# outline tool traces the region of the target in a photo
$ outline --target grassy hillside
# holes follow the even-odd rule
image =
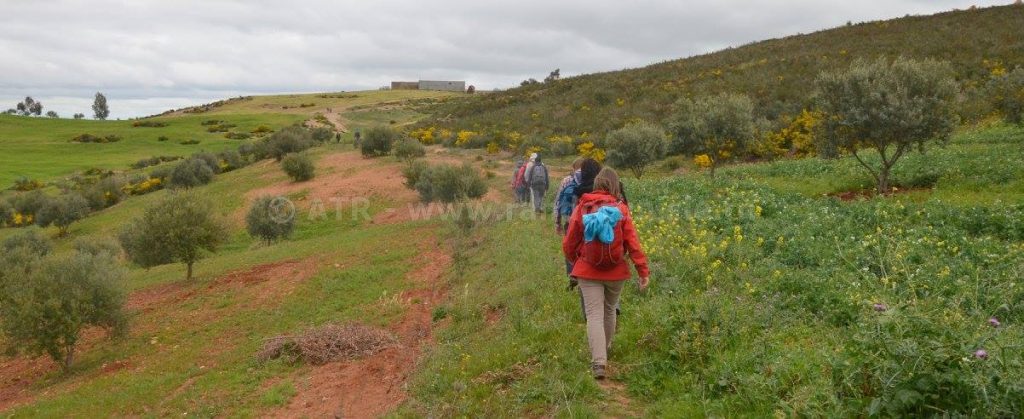
[[[847,66],[853,59],[902,56],[945,60],[951,63],[969,98],[972,91],[995,73],[1024,64],[1024,6],[1016,5],[901,18],[885,21],[860,23],[814,33],[764,41],[703,55],[660,63],[641,68],[578,76],[557,81],[475,96],[471,100],[453,101],[434,110],[435,118],[430,124],[455,130],[462,129],[498,134],[514,131],[523,134],[584,136],[598,134],[623,126],[626,121],[637,118],[661,122],[678,98],[725,91],[741,92],[754,98],[758,111],[772,121],[784,115],[793,116],[806,106],[812,86],[810,82],[820,71]],[[965,105],[965,117],[972,120],[987,112],[984,104],[971,102]]]
[[[173,112],[140,121],[166,123],[165,127],[132,127],[137,121],[103,121],[37,118],[0,115],[0,169],[0,190],[9,187],[16,178],[25,177],[46,182],[86,169],[123,170],[140,159],[156,156],[187,156],[199,151],[215,152],[238,147],[244,140],[227,139],[224,132],[209,132],[210,125],[202,125],[204,121],[219,120],[221,124],[236,125],[228,130],[235,133],[249,133],[263,125],[275,130],[285,126],[310,120],[317,114],[323,115],[350,139],[352,130],[378,124],[388,124],[392,121],[406,123],[422,117],[415,105],[451,96],[449,92],[409,92],[369,91],[367,92],[308,94],[251,97],[245,100],[234,100],[202,112]],[[122,137],[121,141],[105,144],[86,144],[71,142],[72,138],[82,134],[104,136],[113,134]],[[189,140],[198,140],[198,144],[180,144]]]
[[[787,161],[727,167],[715,181],[697,172],[626,180],[642,241],[652,263],[652,289],[640,294],[631,282],[624,292],[620,330],[612,348],[613,381],[599,384],[588,377],[585,332],[576,293],[566,292],[558,245],[549,220],[512,220],[482,225],[482,239],[467,252],[464,275],[452,277],[456,293],[443,311],[450,321],[414,383],[414,401],[406,407],[408,415],[477,416],[499,409],[514,416],[616,416],[695,417],[720,416],[826,416],[1012,415],[1024,408],[1019,346],[1024,343],[1019,277],[1024,267],[1024,168],[1020,146],[1024,130],[1002,126],[962,132],[949,146],[905,162],[901,179],[929,178],[936,185],[885,198],[844,200],[829,194],[866,180],[851,159]],[[986,349],[989,358],[976,357],[977,349]],[[1002,323],[993,328],[990,317]]]

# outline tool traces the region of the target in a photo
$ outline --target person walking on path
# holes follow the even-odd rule
[[[360,148],[360,144],[361,134],[360,130],[357,128],[354,133],[354,139],[353,144],[356,149]]]
[[[512,179],[511,185],[514,195],[515,203],[520,204],[526,202],[527,198],[526,196],[527,188],[524,177],[525,175],[526,165],[520,157],[516,162],[516,167]]]
[[[583,296],[586,315],[588,345],[590,349],[592,373],[596,379],[605,379],[608,362],[608,352],[616,331],[617,316],[615,308],[621,294],[625,281],[631,277],[627,256],[631,259],[639,277],[640,291],[648,288],[650,274],[646,256],[643,252],[628,206],[623,203],[620,188],[621,183],[615,171],[604,167],[594,179],[592,192],[583,195],[573,212],[562,245],[565,256],[573,265],[572,276],[577,278]]]
[[[576,203],[577,199],[574,191],[579,184],[581,175],[581,167],[585,159],[583,158],[577,158],[572,165],[569,174],[563,178],[555,193],[554,204],[554,215],[557,233],[564,236],[569,218]]]
[[[542,162],[540,156],[535,153],[531,157],[531,163],[527,166],[525,179],[527,180],[530,194],[530,200],[533,206],[535,213],[543,213],[543,202],[544,196],[549,188],[549,175],[547,167]]]

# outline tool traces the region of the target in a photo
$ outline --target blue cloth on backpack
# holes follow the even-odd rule
[[[583,215],[584,235],[585,242],[589,242],[594,241],[595,237],[605,244],[611,244],[614,240],[614,226],[623,216],[621,210],[616,206],[609,205],[602,207],[598,210],[592,213]]]

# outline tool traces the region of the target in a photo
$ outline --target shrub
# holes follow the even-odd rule
[[[100,210],[119,203],[124,198],[126,182],[124,176],[108,176],[101,179],[94,184],[88,187],[83,189],[82,194],[88,203],[91,210]]]
[[[165,142],[169,140],[169,137],[162,135],[158,137],[157,140],[161,142]]]
[[[399,141],[396,146],[394,152],[395,156],[403,160],[411,160],[416,158],[426,156],[426,150],[422,143],[412,138],[406,138]]]
[[[202,127],[203,126],[207,126],[218,125],[222,123],[224,121],[213,119],[209,119],[211,120],[206,120],[201,122]]]
[[[659,126],[646,122],[638,122],[614,131],[608,135],[607,143],[609,148],[608,155],[608,163],[614,167],[629,168],[638,178],[642,176],[647,166],[660,159],[664,156],[666,146],[665,133]]]
[[[64,194],[56,198],[50,199],[47,205],[43,206],[36,217],[36,223],[43,227],[54,225],[59,229],[59,235],[63,237],[67,235],[69,226],[73,223],[87,216],[89,212],[89,203],[80,194],[71,192]]]
[[[30,191],[40,189],[46,186],[45,184],[39,181],[34,179],[30,179],[26,177],[21,177],[16,179],[12,188],[13,190],[18,191]]]
[[[192,139],[188,140],[183,140],[179,142],[179,144],[184,145],[195,145],[200,144],[200,140]]]
[[[6,199],[0,198],[0,226],[10,223],[11,220],[14,214],[14,208]]]
[[[458,166],[445,164],[431,167],[421,173],[416,183],[416,189],[424,203],[436,201],[450,203],[467,199],[474,199],[482,197],[487,192],[487,185],[478,171],[468,164]]]
[[[214,172],[205,160],[194,158],[189,158],[175,166],[171,172],[168,180],[169,184],[172,188],[189,188],[207,184],[213,180]]]
[[[988,84],[989,95],[993,106],[1001,112],[1006,122],[1019,125],[1024,125],[1024,67],[1017,67],[1016,69],[1004,75],[992,79]]]
[[[262,240],[268,244],[274,241],[286,238],[290,235],[294,228],[294,208],[290,201],[282,197],[274,197],[264,196],[255,200],[248,212],[246,218],[247,231],[253,237]]]
[[[30,216],[34,218],[43,207],[46,206],[51,198],[39,190],[32,191],[18,194],[10,201],[16,213],[25,216]]]
[[[292,153],[285,156],[281,162],[282,169],[296,182],[306,181],[312,179],[315,175],[315,167],[310,157],[303,153]]]
[[[140,169],[161,164],[161,163],[175,161],[183,158],[179,156],[155,156],[148,158],[139,160],[130,166],[134,169]]]
[[[218,157],[211,153],[207,152],[199,152],[193,154],[190,158],[202,160],[215,174],[220,172],[220,166]]]
[[[219,167],[221,172],[225,172],[238,169],[246,166],[247,162],[238,151],[232,150],[226,150],[217,154]]]
[[[203,257],[204,252],[214,252],[226,234],[226,228],[214,217],[212,204],[190,192],[177,192],[170,194],[146,209],[143,215],[124,227],[118,237],[130,260],[134,263],[146,268],[174,262],[186,263],[187,269],[186,279],[192,279],[193,264]]]
[[[9,237],[3,241],[2,246],[5,255],[18,252],[19,250],[23,250],[30,254],[41,257],[49,254],[52,250],[52,244],[50,240],[39,233],[38,229],[31,229],[22,233]]]
[[[265,125],[259,125],[256,129],[252,131],[252,134],[260,135],[273,132],[273,131],[269,126]]]
[[[710,161],[710,175],[714,175],[719,162],[746,152],[755,135],[754,106],[751,100],[745,95],[724,93],[719,95],[701,97],[696,100],[685,98],[676,103],[669,124],[673,139],[669,147],[669,153],[683,153],[693,155],[707,154]]]
[[[126,193],[130,195],[142,195],[159,190],[163,188],[163,179],[156,177],[148,177],[127,184],[121,189]]]
[[[946,142],[956,124],[954,105],[957,89],[948,66],[931,60],[921,61],[899,58],[890,64],[885,58],[874,61],[857,60],[846,70],[822,73],[815,81],[816,87],[815,101],[825,116],[822,122],[823,133],[822,141],[826,150],[851,152],[861,166],[873,175],[879,193],[888,193],[890,189],[890,171],[899,159],[914,148],[923,149],[925,143],[933,141]],[[874,148],[880,158],[877,165],[868,163],[858,151]]]
[[[111,143],[119,141],[123,139],[120,136],[112,134],[101,137],[86,133],[87,134],[82,134],[72,138],[71,142],[90,143]]]
[[[88,254],[96,256],[107,255],[116,259],[121,255],[122,251],[120,244],[114,239],[106,237],[100,238],[83,238],[76,240],[73,246],[77,252]]]
[[[157,178],[162,180],[164,184],[167,184],[171,175],[176,167],[177,166],[166,165],[162,165],[164,166],[159,166],[150,171],[149,178]]]
[[[297,153],[306,150],[314,145],[312,137],[309,131],[299,126],[289,126],[278,131],[271,135],[264,143],[264,149],[261,154],[265,156],[272,157],[279,162],[286,155],[292,153]]]
[[[78,251],[71,255],[45,258],[40,262],[21,267],[23,273],[17,287],[8,287],[0,298],[0,322],[7,342],[12,345],[12,349],[37,354],[46,353],[66,371],[72,366],[76,347],[83,329],[94,326],[106,329],[113,335],[122,335],[126,329],[127,319],[123,310],[125,299],[124,285],[125,271],[110,254],[100,254]]]
[[[334,137],[334,133],[331,129],[323,127],[318,127],[311,130],[310,135],[313,140],[319,143],[325,143],[330,141]]]
[[[360,143],[361,154],[368,157],[381,156],[389,154],[395,142],[402,138],[401,133],[393,128],[382,126],[377,126],[366,130]]]
[[[236,132],[227,132],[224,136],[228,139],[235,139],[242,140],[251,138],[252,135],[248,133]]]
[[[402,170],[403,177],[405,178],[405,186],[411,189],[416,189],[416,185],[423,173],[427,171],[430,168],[426,162],[419,160],[409,162]]]

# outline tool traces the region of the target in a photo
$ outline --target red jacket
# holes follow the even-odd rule
[[[574,264],[571,276],[584,279],[595,280],[625,280],[631,277],[628,264],[625,260],[620,264],[609,270],[598,270],[579,257],[584,241],[584,229],[582,219],[584,214],[592,212],[603,205],[619,203],[618,207],[622,211],[623,216],[616,229],[616,234],[622,234],[624,248],[635,266],[639,276],[644,277],[649,276],[649,270],[646,256],[643,252],[628,207],[617,199],[601,189],[583,195],[574,209],[569,221],[568,230],[563,240],[563,251],[567,259]]]

